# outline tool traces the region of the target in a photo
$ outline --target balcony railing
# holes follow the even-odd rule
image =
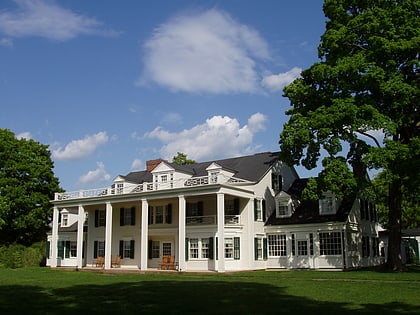
[[[115,195],[119,195],[135,193],[141,193],[149,191],[167,190],[169,189],[185,187],[191,187],[202,186],[212,184],[218,184],[227,183],[231,184],[244,183],[244,180],[235,178],[227,178],[223,176],[214,177],[206,176],[198,177],[180,180],[176,182],[174,181],[162,183],[158,182],[154,183],[148,182],[136,185],[137,184],[130,184],[124,183],[122,187],[117,186],[113,187],[99,188],[87,190],[83,190],[70,192],[55,193],[55,201],[63,200],[87,198]]]
[[[217,217],[214,215],[210,216],[192,216],[186,217],[186,225],[190,226],[193,225],[213,225],[217,224]],[[238,215],[226,215],[224,219],[224,224],[227,225],[239,225],[240,223],[240,216]]]

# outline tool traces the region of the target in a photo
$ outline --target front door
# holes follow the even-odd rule
[[[297,239],[297,258],[296,262],[297,264],[296,268],[309,268],[309,264],[308,239]]]

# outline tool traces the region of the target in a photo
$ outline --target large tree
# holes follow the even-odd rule
[[[51,209],[50,200],[53,199],[54,193],[60,191],[59,182],[53,172],[53,164],[48,147],[33,140],[17,139],[12,131],[5,129],[0,129],[0,244],[6,244],[17,243],[25,245],[29,245],[37,241],[44,240],[51,218]]]
[[[325,32],[322,36],[318,51],[319,61],[302,72],[301,76],[284,89],[284,96],[289,97],[292,107],[286,112],[290,116],[280,136],[282,158],[291,164],[301,164],[310,170],[318,165],[321,158],[324,168],[317,179],[318,190],[331,189],[339,194],[360,188],[361,180],[365,175],[361,168],[381,169],[388,186],[388,218],[389,242],[387,263],[389,268],[402,270],[400,250],[403,191],[417,191],[420,184],[420,80],[419,65],[420,37],[420,0],[325,0],[323,8],[327,19]],[[350,171],[352,165],[357,171]]]

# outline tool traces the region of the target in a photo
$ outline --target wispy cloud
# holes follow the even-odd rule
[[[72,39],[80,35],[112,36],[118,34],[118,32],[104,28],[103,23],[97,20],[71,11],[56,4],[52,1],[36,0],[14,0],[17,6],[16,10],[4,10],[0,11],[0,32],[9,37],[6,43],[11,43],[10,38],[15,38],[31,36],[42,37],[57,41],[64,41]]]
[[[216,93],[220,94],[241,93],[254,93],[260,90],[260,79],[257,62],[270,60],[268,45],[258,32],[252,28],[236,21],[228,13],[215,9],[198,13],[179,15],[156,28],[153,35],[144,45],[145,53],[144,63],[145,71],[136,84],[145,85],[152,82],[168,88],[173,91],[180,91],[192,93]]]
[[[16,135],[15,137],[18,139],[28,139],[26,140],[32,139],[32,135],[31,133],[27,131],[28,132],[23,132]]]
[[[67,144],[64,148],[60,147],[52,151],[52,157],[57,160],[77,160],[82,159],[91,155],[99,146],[108,142],[109,138],[106,132],[100,132],[93,135],[86,135],[84,139],[74,140]]]
[[[97,169],[90,171],[83,175],[79,178],[78,183],[84,185],[94,183],[106,182],[110,180],[111,176],[109,175],[105,169],[105,166],[103,162],[97,162]]]
[[[247,124],[241,127],[238,119],[225,116],[214,116],[208,119],[204,123],[178,133],[172,132],[165,130],[160,127],[156,128],[152,131],[145,134],[146,138],[156,139],[164,143],[160,150],[161,157],[169,160],[179,152],[186,153],[188,157],[198,161],[229,156],[237,156],[246,153],[252,152],[258,150],[253,143],[253,138],[256,133],[265,129],[265,124],[267,119],[262,113],[256,113],[249,118]]]
[[[141,159],[137,159],[133,160],[133,161],[131,165],[131,169],[132,171],[139,170],[143,169],[144,168],[144,164]]]
[[[276,75],[268,75],[264,77],[261,83],[261,84],[271,92],[277,92],[282,91],[283,88],[294,80],[299,77],[302,71],[302,69],[297,67],[295,67],[290,70],[284,73],[280,73]]]

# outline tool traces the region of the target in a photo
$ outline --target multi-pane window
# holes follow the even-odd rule
[[[216,184],[218,180],[218,176],[219,172],[211,172],[210,175],[210,183],[212,184]]]
[[[296,255],[295,239],[295,234],[291,234],[291,248],[292,256]]]
[[[99,241],[94,241],[94,251],[93,256],[95,259],[101,256],[104,257],[105,255],[105,241],[101,240]]]
[[[321,215],[326,214],[334,214],[336,213],[335,204],[335,198],[331,195],[327,195],[322,199],[320,199],[319,204],[320,209],[320,213]]]
[[[287,254],[286,239],[286,235],[284,234],[276,234],[272,235],[268,235],[268,253],[270,257],[277,257],[286,256]]]
[[[308,251],[307,240],[298,240],[297,243],[298,256],[304,256],[308,255]]]
[[[225,258],[233,258],[234,246],[233,238],[225,238]]]
[[[166,175],[162,175],[161,178],[161,182],[163,183],[167,183],[168,180],[168,176]]]
[[[151,258],[159,258],[160,256],[160,242],[158,241],[152,241],[151,244]]]
[[[198,258],[199,250],[198,239],[196,238],[191,238],[190,241],[190,250],[189,257],[192,259],[196,259]]]
[[[289,200],[287,199],[281,199],[277,201],[278,207],[278,211],[277,216],[280,217],[286,216],[290,216],[290,210]]]
[[[95,210],[95,227],[99,227],[107,225],[106,224],[106,211],[104,210]]]
[[[116,192],[117,194],[121,194],[123,193],[124,185],[123,183],[117,183],[116,188]]]
[[[62,216],[61,225],[64,226],[68,226],[68,215],[67,213],[63,213]]]
[[[323,255],[341,255],[342,253],[341,232],[320,232],[319,234],[320,250],[320,254]]]
[[[282,190],[282,176],[279,174],[273,173],[272,176],[272,188],[276,193]]]
[[[172,255],[172,243],[168,242],[163,242],[162,245],[162,255],[164,256],[168,256]]]
[[[202,238],[201,241],[201,258],[209,258],[209,238]]]
[[[255,238],[255,260],[261,260],[263,257],[263,243],[262,238]]]
[[[149,215],[148,220],[149,218],[149,224],[171,224],[172,222],[172,206],[173,205],[169,204],[168,205],[150,206],[149,209]]]
[[[121,258],[129,258],[133,259],[134,257],[134,240],[120,240],[120,250],[119,250]]]
[[[77,242],[75,241],[70,241],[70,257],[77,257]]]
[[[254,215],[255,221],[262,221],[263,217],[262,212],[263,209],[262,204],[262,200],[258,199],[254,199]]]
[[[120,208],[120,226],[131,225],[135,225],[135,207],[131,207],[133,208]]]

